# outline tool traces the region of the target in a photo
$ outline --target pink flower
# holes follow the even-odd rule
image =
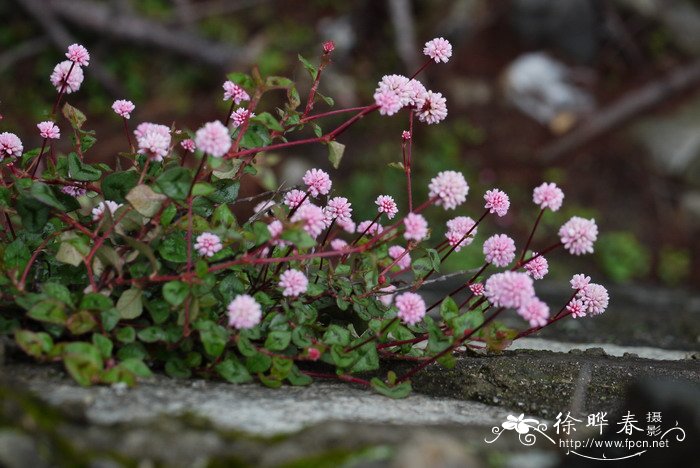
[[[189,139],[182,140],[180,144],[183,149],[191,153],[194,153],[196,146],[194,140],[187,138]]]
[[[286,193],[283,201],[289,208],[293,209],[298,207],[303,203],[305,204],[310,203],[307,196],[306,192],[297,189],[293,189]]]
[[[379,107],[379,114],[384,115],[391,116],[397,113],[402,107],[400,97],[395,93],[388,90],[378,90],[374,95],[375,104]]]
[[[591,278],[583,274],[575,274],[570,281],[571,287],[576,290],[580,290],[585,288],[590,282]]]
[[[459,252],[463,246],[467,246],[471,244],[477,232],[478,228],[474,227],[476,222],[470,217],[464,216],[460,216],[450,220],[446,223],[448,230],[445,235],[448,241],[450,246],[455,247],[455,251]],[[465,237],[468,232],[469,236]]]
[[[348,245],[348,244],[345,240],[341,239],[334,239],[330,242],[331,248],[335,251],[340,251],[345,249]]]
[[[101,219],[106,210],[110,210],[109,211],[112,216],[122,205],[110,200],[106,200],[100,203],[92,209],[92,213],[93,221],[97,221],[97,220]]]
[[[609,303],[609,295],[606,288],[599,284],[591,283],[578,292],[577,296],[585,306],[587,315],[592,316],[599,315],[605,312]]]
[[[216,253],[223,249],[220,237],[216,235],[208,232],[204,232],[197,237],[194,247],[201,256],[212,257]]]
[[[528,321],[531,327],[541,327],[546,325],[550,314],[548,305],[535,297],[532,297],[517,309],[518,314],[524,319]]]
[[[260,321],[262,317],[262,310],[260,304],[256,302],[252,296],[245,294],[237,296],[228,306],[227,309],[229,321],[229,326],[239,329],[249,329],[255,327]]]
[[[534,279],[538,280],[543,278],[548,272],[548,262],[544,256],[539,256],[528,262],[524,265],[527,274],[529,274]],[[537,252],[533,252],[533,256],[538,254]]]
[[[134,132],[137,140],[138,149],[138,154],[144,154],[155,161],[162,161],[164,157],[168,154],[171,141],[171,137],[170,130],[167,126],[145,122],[140,124]]]
[[[491,213],[496,213],[500,217],[505,216],[510,206],[509,196],[503,191],[496,189],[488,190],[484,196],[486,202],[485,207]]]
[[[280,279],[278,286],[283,289],[283,296],[288,297],[297,297],[307,291],[308,283],[308,279],[301,271],[294,269],[289,269],[280,275]]]
[[[207,123],[196,132],[195,137],[195,143],[197,148],[213,157],[218,158],[224,156],[231,146],[231,138],[228,130],[219,120]]]
[[[587,220],[583,218],[574,216],[560,228],[559,233],[560,239],[565,248],[573,255],[579,255],[587,253],[594,253],[593,244],[597,239],[598,229],[594,219]]]
[[[332,52],[335,48],[335,46],[334,41],[330,40],[323,42],[323,52],[326,54],[328,54]]]
[[[490,263],[497,267],[504,267],[511,263],[515,256],[515,244],[513,239],[503,234],[497,234],[488,238],[483,245],[483,254],[484,252],[486,262]]]
[[[408,240],[414,240],[419,242],[428,236],[428,223],[422,215],[413,213],[409,213],[403,220],[405,228],[404,238]]]
[[[407,83],[405,87],[405,91],[407,96],[407,101],[408,105],[414,106],[418,110],[422,109],[425,103],[427,96],[427,91],[423,84],[416,79],[412,79]]]
[[[309,203],[310,204],[305,204],[298,208],[290,220],[294,222],[303,221],[303,228],[311,237],[315,238],[323,232],[326,228],[325,217],[323,211],[320,207]]]
[[[70,196],[77,197],[85,195],[88,191],[84,188],[76,186],[73,186],[68,185],[61,188],[61,192]]]
[[[394,260],[400,257],[402,258],[397,262],[397,266],[402,270],[411,267],[411,258],[409,252],[403,255],[406,250],[403,246],[393,245],[388,250],[388,255]]]
[[[79,65],[73,66],[69,76],[68,73],[74,63],[67,60],[56,65],[50,77],[50,80],[59,93],[64,86],[64,93],[69,94],[79,90],[84,78],[83,72]]]
[[[471,291],[474,295],[475,296],[482,296],[484,293],[484,285],[481,283],[476,283],[469,285],[470,292]]]
[[[402,75],[393,74],[391,75],[385,75],[379,83],[374,96],[383,92],[393,93],[399,99],[399,109],[404,106],[410,104],[410,94],[409,79]]]
[[[389,307],[391,304],[395,295],[391,293],[396,290],[396,286],[392,285],[387,286],[379,289],[378,291],[384,294],[377,294],[379,300],[385,307]]]
[[[369,236],[373,236],[379,234],[383,232],[383,227],[379,223],[370,221],[371,220],[366,220],[359,223],[357,227],[357,232]]]
[[[306,172],[303,178],[303,182],[307,185],[308,190],[311,196],[315,198],[320,194],[325,195],[329,193],[333,184],[328,174],[322,170],[314,168]]]
[[[291,245],[288,241],[282,240],[280,238],[284,230],[284,226],[282,222],[278,220],[273,220],[268,226],[268,231],[272,239],[271,243],[276,246],[280,246]]]
[[[386,214],[388,219],[392,219],[398,213],[398,209],[393,197],[386,195],[381,195],[376,199],[375,203],[378,207],[378,212]]]
[[[578,318],[585,317],[587,309],[583,302],[579,299],[573,299],[567,304],[566,308],[571,314],[572,318]]]
[[[356,232],[356,225],[354,221],[350,220],[344,220],[337,222],[337,223],[344,231],[351,234]]]
[[[549,208],[553,211],[557,211],[561,207],[564,197],[564,192],[553,183],[544,183],[533,190],[533,202],[541,207],[541,209]]]
[[[249,101],[250,97],[246,91],[241,87],[232,82],[229,80],[223,83],[224,94],[223,101],[233,100],[236,105],[243,101]]]
[[[424,55],[428,56],[438,64],[441,60],[444,64],[448,62],[452,54],[452,47],[449,41],[441,37],[438,37],[426,42],[423,51]]]
[[[395,297],[395,304],[398,310],[397,315],[403,322],[409,325],[414,325],[422,320],[426,313],[426,306],[421,296],[415,293],[409,292],[405,292]]]
[[[341,224],[351,220],[352,210],[351,203],[349,203],[348,199],[344,197],[335,197],[330,199],[324,209],[324,213],[326,217],[326,221],[328,225],[335,219],[337,223]]]
[[[411,140],[411,134],[409,131],[405,130],[402,133],[402,139],[403,141],[407,141]]]
[[[505,272],[497,273],[488,278],[484,287],[484,295],[494,306],[498,307],[517,308],[535,296],[533,281],[526,273],[506,271]]]
[[[126,119],[130,119],[130,113],[134,111],[135,107],[132,101],[126,100],[116,100],[112,105],[113,111],[120,116]]]
[[[239,108],[231,114],[231,122],[233,128],[237,128],[241,126],[249,119],[255,117],[255,114],[251,112],[246,109],[241,107]]]
[[[433,124],[438,123],[446,118],[448,112],[446,104],[446,98],[443,97],[441,93],[435,93],[431,91],[427,91],[424,95],[424,99],[420,107],[416,104],[417,110],[418,108],[417,116],[420,121],[429,124]]]
[[[465,201],[469,190],[469,187],[464,177],[461,173],[454,171],[441,171],[431,181],[429,185],[429,197],[433,198],[437,197],[436,205],[444,205],[444,209],[454,209]]]
[[[58,126],[52,121],[45,121],[37,124],[41,137],[47,139],[60,139],[60,130]]]
[[[13,133],[7,132],[0,133],[0,162],[6,157],[13,157],[11,156],[19,157],[22,155],[23,149],[23,145],[20,139]]]
[[[73,44],[68,47],[68,51],[65,55],[70,61],[75,63],[80,66],[88,66],[89,64],[90,57],[89,53],[86,48],[81,45],[77,44]]]
[[[314,347],[311,347],[307,349],[307,353],[309,360],[314,361],[318,361],[316,360],[320,359],[321,355],[322,354],[320,350]]]

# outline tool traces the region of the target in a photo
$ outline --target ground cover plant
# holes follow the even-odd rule
[[[223,84],[223,99],[231,104],[228,114],[193,131],[170,124],[143,122],[133,125],[139,112],[129,99],[114,101],[115,131],[124,133],[124,152],[115,155],[113,167],[90,161],[99,146],[84,114],[66,101],[80,89],[90,57],[85,47],[74,43],[49,77],[58,94],[45,120],[36,126],[43,144],[26,151],[20,138],[9,131],[0,132],[1,269],[0,332],[11,334],[26,353],[40,361],[60,361],[81,385],[122,382],[131,385],[157,368],[174,377],[204,376],[240,383],[256,380],[271,387],[308,384],[315,378],[332,378],[369,386],[392,398],[408,395],[412,375],[434,362],[453,367],[455,354],[468,348],[505,349],[511,342],[565,318],[577,319],[603,314],[609,302],[606,289],[581,273],[571,278],[572,296],[561,308],[552,310],[536,296],[534,284],[548,273],[547,255],[561,250],[576,255],[591,253],[599,231],[594,220],[574,217],[561,226],[548,245],[533,246],[534,235],[543,216],[562,207],[564,192],[547,181],[533,190],[533,227],[520,247],[506,234],[494,234],[478,247],[473,241],[480,224],[511,210],[509,195],[496,188],[469,198],[469,184],[458,170],[439,171],[430,181],[413,181],[411,171],[414,126],[438,124],[447,117],[447,102],[441,93],[429,90],[416,78],[424,68],[449,61],[453,48],[443,37],[425,43],[426,62],[413,76],[389,75],[381,78],[370,105],[346,109],[314,110],[333,107],[333,100],[317,90],[325,69],[332,64],[333,42],[324,42],[318,63],[298,57],[314,82],[304,103],[292,79],[233,72]],[[333,190],[331,174],[342,162],[345,145],[339,141],[346,130],[362,118],[376,119],[376,129],[388,118],[405,118],[406,130],[396,136],[397,166],[405,172],[405,184],[377,195],[374,219],[353,220],[352,202]],[[303,145],[326,145],[329,167],[308,170],[302,184],[255,196],[256,206],[246,217],[236,216],[231,207],[243,201],[238,196],[241,178],[256,176],[255,159]],[[481,248],[485,261],[479,270],[464,272],[461,286],[436,303],[426,304],[419,291],[439,277],[442,261],[461,248]],[[366,377],[379,369],[380,359],[402,359],[414,364],[406,374]],[[430,226],[424,214],[433,209],[456,213],[446,226]],[[495,319],[512,309],[523,319],[521,329],[510,329]],[[259,108],[265,93],[278,93],[285,103],[278,108]],[[428,185],[428,199],[413,201],[412,185]],[[338,127],[323,131],[324,117],[348,116]],[[54,147],[57,139],[69,137],[73,150],[65,154]],[[393,197],[400,190],[407,194],[407,206],[398,206]],[[5,116],[3,127],[11,126],[11,116]]]

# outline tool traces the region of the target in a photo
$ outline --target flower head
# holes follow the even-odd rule
[[[517,313],[524,319],[528,321],[531,327],[541,327],[545,325],[550,314],[549,308],[546,303],[535,297],[532,297],[519,307]]]
[[[557,211],[561,207],[564,197],[563,191],[554,183],[544,183],[533,190],[533,202],[538,205],[543,209],[548,208],[553,211]]]
[[[132,101],[126,100],[116,100],[112,105],[113,111],[120,116],[126,119],[130,119],[130,113],[134,111],[135,107]]]
[[[348,245],[348,244],[345,240],[341,239],[333,239],[330,243],[332,249],[336,251],[344,250]]]
[[[283,201],[288,207],[292,209],[296,208],[302,204],[302,203],[306,204],[310,202],[306,193],[300,190],[296,189],[292,189],[286,193]]]
[[[445,209],[454,209],[465,201],[469,190],[469,187],[464,177],[461,173],[454,171],[441,171],[431,181],[429,185],[429,197],[433,198],[437,197],[436,205],[443,205]]]
[[[369,236],[373,236],[379,234],[383,232],[383,227],[378,223],[370,220],[366,220],[359,223],[357,227],[357,232]]]
[[[73,44],[68,47],[68,51],[65,55],[70,61],[75,63],[80,66],[88,66],[89,64],[90,57],[89,53],[85,47],[81,45],[77,44]]]
[[[548,272],[548,262],[544,256],[538,256],[526,263],[524,266],[526,273],[530,275],[534,279],[538,280],[543,278]],[[533,252],[533,256],[538,254],[537,252]]]
[[[105,210],[109,210],[110,214],[113,215],[122,205],[110,200],[106,200],[101,202],[92,209],[92,216],[94,221],[101,219],[105,212]]]
[[[195,137],[195,143],[197,148],[213,157],[218,158],[222,157],[228,151],[232,144],[230,135],[228,129],[218,120],[207,123],[196,132]]]
[[[303,178],[303,182],[307,185],[308,190],[311,196],[315,198],[320,194],[325,195],[329,193],[332,186],[332,182],[328,174],[322,170],[314,168],[306,172]]]
[[[504,267],[511,263],[515,256],[515,244],[512,238],[503,234],[497,234],[488,238],[483,245],[483,254],[484,252],[486,262],[490,263],[497,267]]]
[[[484,293],[484,285],[481,283],[475,283],[468,286],[470,290],[474,296],[482,296]]]
[[[356,223],[350,219],[347,220],[339,221],[336,223],[346,232],[351,234],[356,232]]]
[[[442,60],[443,64],[448,62],[452,54],[452,47],[449,41],[441,37],[438,37],[426,42],[422,53],[438,63]]]
[[[188,138],[180,142],[180,146],[186,151],[187,151],[193,154],[196,149],[196,145],[193,139]]]
[[[335,197],[330,199],[324,209],[324,213],[326,217],[326,221],[329,225],[334,220],[340,223],[344,223],[351,220],[352,210],[351,204],[346,197]]]
[[[379,195],[374,203],[378,206],[378,212],[386,214],[388,219],[392,219],[398,213],[398,209],[393,197],[386,195]]]
[[[283,289],[283,296],[288,297],[297,297],[307,291],[308,283],[308,279],[301,271],[294,269],[288,269],[280,275],[280,279],[278,286]]]
[[[485,204],[485,209],[489,210],[490,213],[496,213],[500,218],[506,215],[510,206],[509,196],[503,191],[497,189],[487,190],[484,196]]]
[[[201,256],[211,257],[218,252],[223,248],[221,240],[217,235],[208,232],[204,232],[197,237],[194,247]]]
[[[536,295],[533,286],[533,281],[527,274],[518,272],[504,271],[506,272],[497,273],[488,278],[484,287],[484,295],[494,306],[498,307],[517,308]]]
[[[605,312],[609,303],[609,295],[607,289],[599,284],[591,283],[577,293],[577,298],[581,300],[586,309],[586,314],[589,316],[599,315]]]
[[[88,191],[84,188],[76,186],[66,185],[61,188],[61,192],[68,195],[74,197],[78,198],[77,197],[85,195]]]
[[[571,314],[572,318],[578,318],[585,317],[586,315],[587,308],[584,304],[580,299],[573,299],[567,304],[566,308]]]
[[[330,53],[335,49],[335,45],[334,41],[330,40],[323,42],[323,51],[326,55]]]
[[[583,274],[575,274],[570,281],[571,286],[573,289],[580,290],[585,288],[590,282],[591,278]]]
[[[598,229],[594,219],[587,220],[583,218],[574,216],[559,229],[559,236],[562,243],[567,250],[573,255],[579,255],[587,253],[594,253],[593,244],[597,239]]]
[[[41,137],[47,139],[56,139],[60,138],[60,130],[58,126],[52,121],[44,121],[37,124]]]
[[[171,141],[171,137],[170,130],[167,126],[145,122],[140,124],[134,132],[137,140],[138,149],[138,154],[143,154],[156,161],[162,161],[164,157],[168,154]]]
[[[414,240],[419,242],[428,236],[428,223],[422,215],[413,213],[409,213],[404,219],[404,223],[405,229],[404,238],[408,240]]]
[[[473,241],[478,229],[475,225],[475,221],[471,217],[465,216],[459,216],[447,221],[446,225],[448,229],[445,235],[450,246],[454,247],[455,251],[459,252],[462,247],[470,245]]]
[[[233,128],[237,128],[241,126],[249,119],[256,115],[245,108],[239,108],[231,114],[231,122]]]
[[[6,157],[10,157],[12,156],[19,157],[22,155],[23,147],[21,140],[14,133],[6,132],[2,132],[0,135],[0,161]]]
[[[446,98],[443,97],[441,93],[436,93],[428,90],[423,96],[423,100],[420,106],[416,103],[416,108],[418,109],[417,116],[420,121],[429,124],[435,124],[445,119],[448,113],[446,102]]]
[[[56,65],[50,77],[50,81],[59,92],[63,89],[65,94],[69,94],[73,92],[78,91],[84,79],[84,75],[80,66],[73,66],[73,62],[66,60]],[[73,68],[69,76],[68,73],[71,68]]]
[[[223,101],[233,100],[236,105],[243,101],[249,101],[250,97],[246,91],[241,87],[229,80],[223,83],[224,94]]]
[[[303,228],[311,237],[315,238],[323,232],[326,227],[325,218],[323,211],[320,207],[309,203],[310,204],[305,204],[298,208],[290,220],[294,222],[303,221]]]
[[[270,235],[272,239],[271,244],[278,246],[282,246],[289,245],[291,244],[287,241],[280,239],[280,237],[284,231],[284,227],[283,223],[279,220],[273,220],[267,227]]]
[[[403,254],[407,251],[403,246],[393,245],[388,250],[388,255],[394,260],[400,257],[400,259],[397,263],[397,266],[402,270],[411,267],[411,257],[409,253]]]
[[[414,325],[422,320],[426,312],[426,306],[424,301],[420,295],[410,292],[405,292],[395,297],[395,304],[398,310],[397,315],[403,322],[409,325]]]
[[[375,104],[379,107],[379,114],[390,116],[396,114],[402,107],[401,100],[397,94],[388,90],[378,90],[374,95]]]
[[[379,300],[385,307],[389,307],[391,304],[395,295],[393,293],[397,288],[393,285],[389,285],[378,290],[382,294],[378,294],[377,296]]]
[[[229,326],[239,329],[249,329],[255,327],[260,321],[262,317],[262,310],[260,304],[256,302],[252,296],[245,294],[237,296],[228,306],[227,309],[229,321]]]
[[[424,85],[419,81],[415,79],[410,79],[405,87],[405,91],[407,96],[407,101],[408,105],[414,106],[418,110],[422,109],[424,105],[427,98],[427,91]]]
[[[402,140],[405,141],[410,141],[411,139],[411,132],[409,131],[406,130],[402,131]]]

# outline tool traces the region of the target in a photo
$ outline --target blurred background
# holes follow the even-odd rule
[[[602,233],[594,256],[552,263],[552,276],[562,278],[585,268],[598,282],[655,284],[696,290],[700,284],[700,51],[700,0],[360,0],[349,2],[327,0],[287,1],[241,0],[1,0],[0,9],[0,130],[17,132],[29,149],[40,144],[35,124],[45,118],[56,95],[47,78],[69,43],[80,42],[90,50],[91,60],[82,89],[66,99],[88,115],[87,128],[96,130],[98,143],[91,157],[109,162],[127,147],[119,121],[109,108],[114,99],[130,99],[138,106],[129,124],[148,121],[194,129],[206,121],[225,118],[228,105],[221,100],[226,72],[247,71],[256,63],[263,74],[289,76],[297,81],[304,101],[311,82],[296,56],[297,52],[317,64],[323,40],[336,41],[333,63],[324,73],[319,91],[335,99],[335,108],[368,104],[382,74],[411,74],[423,62],[422,43],[439,35],[453,42],[453,57],[448,64],[431,66],[420,77],[428,88],[446,95],[450,116],[438,126],[419,125],[414,133],[415,200],[424,200],[429,178],[442,169],[462,170],[471,186],[469,203],[456,212],[428,211],[435,226],[432,243],[440,242],[448,216],[481,214],[483,192],[495,185],[511,195],[511,214],[479,229],[479,241],[499,230],[524,241],[537,213],[530,191],[544,180],[557,182],[567,193],[563,209],[546,215],[534,248],[549,245],[559,225],[574,214],[596,218]],[[241,197],[297,183],[306,168],[317,166],[330,171],[337,192],[353,201],[357,221],[373,217],[373,199],[380,193],[392,194],[405,207],[404,173],[387,165],[401,161],[400,136],[408,121],[404,114],[390,118],[371,115],[339,138],[347,147],[340,170],[330,168],[324,146],[295,148],[257,159],[261,177],[245,179]],[[483,259],[477,247],[450,257],[449,269],[478,267]],[[260,105],[268,111],[283,103],[269,95]],[[342,121],[329,119],[320,123],[327,131]],[[318,112],[330,109],[322,102],[314,108]],[[241,208],[241,216],[250,215],[250,206]]]

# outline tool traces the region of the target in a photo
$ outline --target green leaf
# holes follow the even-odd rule
[[[67,319],[65,311],[65,306],[63,303],[53,300],[45,300],[34,305],[27,314],[28,317],[38,321],[60,325],[64,325]]]
[[[156,180],[156,184],[164,194],[173,199],[178,200],[183,200],[188,196],[189,190],[192,180],[192,174],[189,169],[182,167],[173,167],[163,172]]]
[[[184,233],[180,231],[176,231],[164,238],[158,247],[158,251],[162,257],[166,260],[177,263],[185,263],[187,260],[187,246]]]
[[[83,310],[71,315],[66,322],[66,326],[73,335],[80,335],[92,331],[97,326],[97,322],[93,315],[89,312],[84,310]]]
[[[311,77],[312,80],[315,80],[317,75],[317,71],[316,67],[312,65],[309,61],[302,56],[303,55],[298,54],[298,59],[303,65]]]
[[[192,196],[206,196],[212,194],[216,189],[212,184],[205,182],[197,182],[194,186],[192,192]]]
[[[87,119],[85,115],[78,109],[74,107],[67,103],[65,103],[62,109],[62,113],[71,124],[74,129],[80,129],[84,123]]]
[[[410,394],[412,389],[410,381],[403,382],[397,385],[391,386],[388,385],[377,377],[373,377],[370,382],[374,390],[383,395],[391,398],[398,399],[405,398]]]
[[[59,245],[59,249],[56,255],[56,260],[62,263],[69,264],[73,266],[78,266],[82,264],[84,258],[88,253],[90,249],[88,245],[87,239],[72,232],[66,232],[61,237],[61,244]]]
[[[264,347],[272,351],[282,351],[286,349],[289,344],[293,333],[289,331],[277,330],[275,331],[271,331],[268,335],[265,342]]]
[[[102,294],[98,293],[89,293],[84,295],[80,302],[79,308],[83,309],[104,311],[112,308],[113,304],[112,300],[108,297]]]
[[[265,81],[265,86],[268,88],[279,88],[286,89],[295,84],[291,79],[285,77],[277,76],[268,76]]]
[[[229,179],[220,179],[213,183],[215,191],[211,194],[206,196],[206,198],[217,204],[226,204],[234,202],[238,196],[240,185],[240,181]]]
[[[183,303],[183,302],[189,293],[189,285],[183,282],[179,281],[171,281],[164,284],[162,289],[165,300],[173,306],[178,306]]]
[[[328,145],[328,157],[331,164],[335,169],[338,169],[344,153],[345,149],[345,145],[340,143],[336,141],[331,141]]]
[[[54,345],[52,338],[48,333],[42,332],[34,332],[27,330],[18,329],[15,333],[15,340],[20,348],[26,353],[31,356],[38,358],[42,357],[51,351]]]
[[[154,326],[150,326],[140,330],[137,334],[138,339],[143,342],[148,343],[152,343],[160,341],[167,341],[168,336],[166,332],[162,328]]]
[[[272,361],[270,357],[259,352],[251,356],[246,357],[246,367],[250,372],[255,373],[264,372],[270,368]]]
[[[122,361],[119,365],[127,369],[139,377],[148,378],[152,376],[152,373],[148,367],[141,359],[135,358],[130,358]]]
[[[285,230],[280,236],[281,239],[288,241],[294,244],[297,248],[301,249],[305,249],[313,247],[316,245],[316,240],[311,237],[310,235],[300,228],[291,228]]]
[[[213,367],[222,378],[231,383],[240,384],[252,381],[252,377],[244,365],[239,362],[235,357],[229,356]]]
[[[50,297],[54,298],[70,306],[73,306],[73,303],[70,292],[67,287],[61,284],[53,282],[48,282],[41,285],[41,290]]]
[[[30,232],[41,232],[48,221],[50,212],[50,208],[46,205],[33,198],[23,196],[19,196],[16,205],[16,209],[21,219],[23,228]]]
[[[371,371],[379,368],[379,359],[375,344],[373,343],[368,343],[357,350],[359,356],[352,366],[350,372],[354,373]]]
[[[350,331],[338,325],[330,324],[323,336],[322,340],[325,344],[332,345],[337,345],[346,346],[350,344],[351,336]]]
[[[81,161],[77,154],[71,152],[68,156],[68,163],[69,177],[75,180],[82,181],[96,181],[100,179],[102,174],[102,171],[92,165],[86,164]]]
[[[55,208],[61,211],[67,211],[67,207],[62,204],[57,198],[51,188],[47,185],[40,182],[35,181],[32,185],[30,192],[33,197],[37,200],[53,208]]]
[[[160,224],[165,227],[169,226],[171,224],[177,213],[177,207],[173,204],[169,204],[163,211],[160,218]]]
[[[313,379],[307,375],[301,372],[296,365],[293,365],[289,373],[286,378],[292,385],[297,386],[303,386],[310,385],[313,381]]]
[[[459,311],[458,305],[456,303],[453,298],[448,296],[442,302],[440,306],[440,314],[443,319],[447,321],[453,319],[458,315]]]
[[[255,83],[251,76],[247,74],[240,72],[233,72],[227,74],[227,78],[234,83],[244,88],[251,89],[255,88]]]
[[[135,187],[127,194],[125,198],[133,207],[137,212],[145,217],[150,218],[156,215],[167,198],[166,196],[155,192],[147,185],[142,184]]]
[[[31,256],[31,253],[29,249],[21,238],[17,238],[9,244],[6,247],[3,258],[4,266],[8,270],[12,269],[17,271],[19,273],[23,272]]]
[[[63,353],[63,359],[66,369],[78,384],[82,386],[88,386],[99,381],[99,377],[103,369],[103,362],[98,348],[89,343],[81,342],[73,342],[65,345]]]
[[[136,337],[136,333],[134,327],[128,326],[118,330],[116,334],[116,338],[121,342],[126,343],[132,343]]]
[[[436,250],[434,249],[427,249],[427,252],[431,263],[431,267],[436,271],[434,272],[439,272],[440,270],[440,266],[441,262],[440,260],[440,256]]]
[[[412,267],[413,272],[416,277],[421,277],[427,274],[432,268],[432,261],[428,258],[424,257],[418,259],[413,262]]]
[[[213,322],[208,321],[203,323],[205,324],[200,326],[200,338],[207,354],[212,357],[217,358],[223,353],[229,338],[229,332],[223,327]]]
[[[346,264],[340,264],[335,268],[334,272],[336,276],[349,276],[351,272],[351,266]]]
[[[278,131],[282,132],[284,129],[277,120],[270,113],[266,112],[262,112],[261,114],[257,115],[250,120],[257,122],[263,125],[269,129],[274,131]]]
[[[110,331],[114,329],[120,320],[120,316],[117,310],[113,308],[107,310],[101,311],[100,316],[103,326],[106,331]]]
[[[98,333],[94,333],[92,336],[92,342],[94,346],[98,348],[103,359],[108,359],[112,356],[113,346],[112,342],[109,338]]]
[[[121,318],[128,320],[134,319],[139,316],[140,316],[143,311],[143,300],[142,302],[143,293],[140,289],[134,288],[125,290],[117,301],[117,309]]]
[[[171,377],[176,378],[188,378],[191,376],[191,372],[186,363],[182,359],[178,358],[171,358],[166,362],[165,367],[166,374]]]

